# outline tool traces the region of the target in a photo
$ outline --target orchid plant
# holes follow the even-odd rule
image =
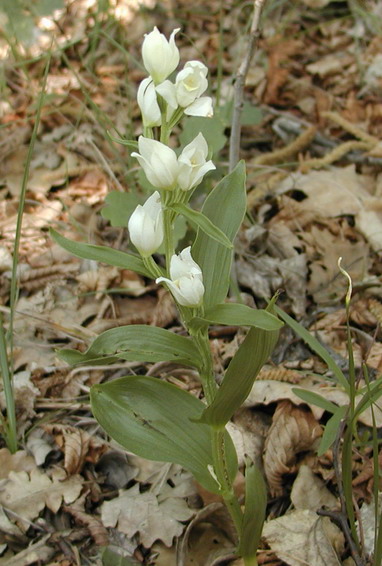
[[[133,325],[111,329],[98,336],[86,351],[62,350],[61,357],[71,364],[112,362],[118,359],[147,362],[170,361],[194,368],[198,371],[204,395],[202,400],[158,378],[141,375],[129,376],[91,387],[91,402],[94,415],[107,433],[129,451],[148,459],[176,463],[189,470],[204,488],[222,497],[230,513],[238,534],[238,552],[247,566],[257,564],[256,553],[265,516],[266,490],[261,473],[249,459],[246,464],[246,490],[244,504],[239,501],[233,486],[238,469],[238,461],[234,445],[225,426],[248,395],[258,372],[273,350],[282,324],[273,312],[273,302],[264,310],[256,310],[241,304],[225,302],[229,288],[234,239],[244,218],[246,207],[245,168],[242,162],[216,185],[206,198],[201,211],[192,209],[190,200],[195,189],[215,166],[208,158],[208,145],[201,132],[183,149],[174,151],[175,139],[170,139],[174,128],[183,117],[198,116],[207,119],[213,114],[212,99],[204,94],[208,86],[206,65],[198,61],[188,61],[172,82],[169,78],[179,65],[180,55],[174,39],[179,29],[174,30],[169,40],[155,28],[144,39],[142,50],[143,62],[149,76],[139,85],[137,99],[142,115],[143,135],[139,137],[137,151],[133,153],[156,191],[126,219],[131,243],[137,251],[127,253],[105,247],[73,242],[52,230],[52,236],[61,246],[79,257],[93,259],[132,270],[165,286],[172,295],[188,336],[179,335],[166,329],[143,325]],[[210,324],[245,326],[250,330],[218,383],[214,374],[208,331]],[[174,222],[180,214],[197,230],[193,243],[182,250],[175,249]],[[164,257],[156,252],[164,246]]]

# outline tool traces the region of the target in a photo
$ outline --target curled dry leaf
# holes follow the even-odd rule
[[[304,564],[311,566],[340,566],[339,555],[343,549],[344,543],[342,532],[326,517],[319,517],[316,513],[309,510],[297,510],[293,512],[266,523],[264,527],[263,534],[266,541],[277,556],[290,566],[300,566]]]
[[[107,546],[109,542],[109,539],[107,531],[100,520],[93,515],[86,513],[84,506],[85,498],[87,494],[83,494],[73,505],[67,505],[63,507],[65,511],[69,513],[80,525],[85,525],[88,529],[96,545],[100,547]]]
[[[221,503],[214,502],[206,506],[198,512],[189,524],[177,548],[177,566],[209,566],[217,557],[217,553],[221,553],[225,554],[234,550],[237,540],[232,521],[227,511]]]
[[[56,425],[44,425],[44,430],[54,435],[56,443],[64,453],[64,467],[69,475],[75,474],[81,471],[86,460],[95,464],[107,449],[107,445],[101,441],[98,437],[94,437],[84,430],[72,426],[55,424]]]
[[[310,410],[295,406],[288,401],[280,401],[273,417],[273,422],[265,443],[264,458],[264,469],[269,485],[272,496],[280,496],[283,492],[283,475],[292,473],[296,471],[296,458],[298,453],[312,449],[316,441],[322,434],[322,429],[314,417]]]

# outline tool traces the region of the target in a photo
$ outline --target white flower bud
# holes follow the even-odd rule
[[[142,115],[143,123],[145,127],[152,127],[161,125],[161,113],[157,99],[155,87],[152,79],[149,76],[140,83],[137,94],[137,99]]]
[[[208,171],[216,169],[212,161],[205,161],[208,153],[208,145],[203,135],[200,132],[193,141],[184,148],[181,154],[178,158],[179,167],[178,180],[178,184],[181,189],[185,191],[189,190],[197,186],[202,180],[204,176]]]
[[[146,35],[142,47],[142,55],[144,66],[153,79],[155,84],[158,84],[165,80],[176,68],[179,62],[180,55],[175,43],[175,36],[180,28],[174,30],[171,35],[169,42],[164,35],[160,33],[156,26],[153,31]]]
[[[143,257],[148,257],[155,253],[162,243],[164,235],[163,226],[163,215],[160,194],[156,191],[151,195],[143,205],[138,205],[129,219],[128,226],[131,241],[135,246]]]
[[[191,247],[187,247],[178,255],[173,255],[170,262],[170,279],[162,277],[156,279],[156,283],[165,282],[176,300],[180,305],[188,307],[197,307],[201,305],[204,294],[204,289],[202,271],[196,262],[192,259],[191,252]]]
[[[167,189],[172,190],[175,186],[178,174],[178,166],[177,157],[174,151],[164,144],[158,141],[140,136],[138,142],[139,153],[134,152],[130,155],[137,158],[144,171],[149,182],[155,187],[161,189]]]

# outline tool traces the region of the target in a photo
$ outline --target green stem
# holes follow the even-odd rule
[[[203,361],[203,365],[200,374],[206,400],[208,404],[211,404],[215,397],[217,389],[217,387],[214,376],[212,356],[211,353],[208,336],[208,329],[198,330],[195,334],[189,328],[189,332],[193,339],[201,355]]]
[[[152,256],[148,256],[150,257],[142,257],[142,260],[145,266],[150,273],[153,279],[159,278],[159,277],[163,276],[163,271],[162,273],[161,269],[154,260]]]
[[[239,502],[234,492],[232,484],[229,477],[226,458],[225,441],[225,428],[222,430],[216,430],[212,429],[212,446],[214,470],[218,481],[221,487],[221,494],[233,521],[233,522],[240,538],[243,516]]]
[[[226,506],[231,516],[236,529],[240,538],[243,514],[242,513],[239,502],[234,492],[231,480],[229,474],[226,456],[226,448],[225,444],[226,434],[225,427],[219,431],[211,427],[212,437],[212,444],[213,466],[216,478],[220,486],[222,496]],[[203,366],[200,374],[205,396],[208,404],[211,404],[215,397],[217,389],[213,371],[213,364],[208,335],[208,329],[206,328],[195,333],[190,333],[198,348],[203,360]]]
[[[0,363],[7,413],[7,420],[1,423],[4,429],[4,438],[5,436],[7,446],[11,453],[15,453],[17,450],[17,428],[15,406],[11,375],[9,369],[6,342],[2,314],[0,311]]]
[[[166,260],[166,269],[169,277],[169,272],[171,257],[175,254],[174,247],[173,230],[174,212],[166,207],[163,210],[164,235],[165,252]]]

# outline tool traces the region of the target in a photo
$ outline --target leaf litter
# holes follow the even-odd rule
[[[95,3],[78,0],[55,14],[62,30],[34,17],[33,26],[42,32],[35,43],[21,47],[23,56],[40,57],[46,36],[53,37],[67,59],[53,58],[48,83],[48,95],[31,167],[23,223],[18,277],[20,292],[16,308],[14,353],[16,400],[19,431],[26,441],[15,455],[0,447],[0,564],[18,566],[41,564],[70,566],[81,562],[102,565],[101,547],[109,545],[110,551],[135,563],[199,565],[237,563],[230,554],[234,541],[226,518],[219,510],[220,502],[178,471],[123,454],[105,438],[90,414],[88,388],[102,380],[137,373],[150,373],[199,395],[200,391],[193,372],[172,364],[157,366],[128,362],[109,367],[68,368],[56,353],[63,346],[85,351],[94,337],[106,329],[133,323],[148,323],[180,331],[170,297],[156,286],[131,272],[74,258],[48,240],[47,229],[52,226],[74,239],[126,250],[128,243],[120,212],[117,223],[99,214],[107,194],[128,190],[131,195],[138,183],[127,149],[109,142],[105,132],[114,126],[139,134],[138,111],[131,102],[142,75],[102,34],[89,52],[86,48]],[[243,126],[242,154],[248,165],[248,207],[255,224],[243,226],[237,244],[236,273],[245,300],[258,307],[279,288],[285,289],[280,305],[304,322],[305,327],[329,349],[344,370],[347,366],[344,301],[346,282],[338,275],[338,256],[353,279],[354,290],[351,317],[357,371],[366,362],[373,380],[380,375],[382,363],[381,321],[382,307],[380,256],[382,245],[381,108],[380,39],[374,18],[339,13],[331,0],[305,0],[264,21],[264,33],[246,87],[246,101],[262,110],[262,120]],[[234,417],[229,430],[238,450],[241,467],[235,487],[243,496],[242,467],[247,453],[263,468],[270,492],[270,512],[258,558],[261,563],[316,566],[345,564],[349,554],[340,531],[328,518],[316,515],[320,507],[339,508],[338,493],[331,450],[318,458],[317,448],[327,416],[323,409],[303,402],[294,392],[295,387],[315,392],[338,406],[349,403],[347,395],[333,380],[323,363],[286,329],[269,365],[262,370],[244,407]],[[1,104],[0,161],[0,290],[1,310],[8,311],[10,277],[18,199],[31,132],[31,119],[40,81],[39,63],[28,67],[30,83],[12,62],[8,44],[1,38],[0,49],[7,62],[5,98]],[[136,11],[138,2],[113,2],[113,15],[103,14],[111,32],[137,58],[142,35],[154,25],[169,31],[182,20],[185,32],[183,56],[217,64],[219,44],[219,1],[196,2],[194,11],[183,0],[171,7],[168,1]],[[242,29],[247,20],[246,8],[229,1],[223,10],[222,102],[229,100],[231,80],[245,46]],[[368,554],[373,536],[372,510],[373,470],[369,447],[353,455],[353,480]],[[217,327],[210,329],[217,374],[226,366],[245,336],[236,329]],[[366,435],[373,423],[370,408],[358,417]],[[382,412],[377,404],[374,415],[379,429],[382,425]],[[367,2],[371,16],[378,13],[378,2]],[[227,136],[217,132],[218,144]],[[286,29],[277,26],[285,18]]]

